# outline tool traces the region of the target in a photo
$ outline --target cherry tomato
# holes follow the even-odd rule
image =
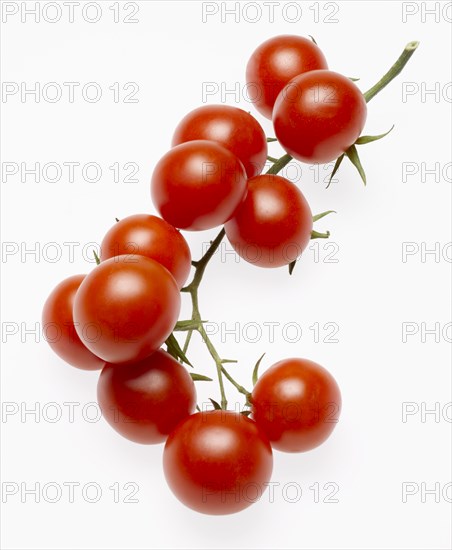
[[[189,247],[186,241],[179,231],[159,217],[145,214],[136,214],[123,219],[116,223],[106,234],[101,245],[101,261],[105,260],[115,256],[127,254],[139,254],[155,260],[168,269],[175,279],[180,288],[185,284],[191,269],[191,256]]]
[[[163,218],[171,224],[181,229],[196,230],[204,230],[221,225],[231,217],[246,193],[246,173],[242,164],[234,154],[215,142],[204,140],[195,140],[176,146],[160,159],[156,166],[152,177],[151,188],[153,201]]]
[[[86,277],[75,296],[73,314],[77,332],[84,343],[91,351],[106,361],[112,363],[137,361],[146,357],[158,349],[170,334],[177,320],[180,308],[180,293],[176,282],[168,270],[156,261],[144,256],[134,255],[123,255],[112,258],[101,263]]]
[[[64,280],[54,288],[45,303],[42,315],[42,322],[47,341],[54,352],[65,361],[71,365],[80,369],[87,370],[97,370],[104,367],[105,362],[90,351],[81,341],[75,329],[73,319],[73,305],[75,295],[80,285],[85,278],[85,275],[75,275]]]
[[[257,382],[252,392],[252,417],[265,433],[275,449],[288,452],[298,452],[312,450],[327,439],[338,422],[341,408],[341,396],[339,388],[334,378],[326,369],[310,360],[294,358],[283,360],[275,364],[263,374]]]
[[[300,190],[288,180],[280,176],[267,174],[254,177],[248,181],[248,193],[231,220],[225,224],[226,235],[237,253],[248,262],[261,267],[278,267],[290,263],[296,259],[309,242],[312,228],[312,214],[308,204]]]
[[[97,390],[99,404],[106,419],[115,430],[125,437],[138,443],[151,444],[163,442],[180,421],[193,413],[196,403],[196,392],[194,384],[187,370],[169,354],[162,350],[158,350],[150,356],[138,362],[124,365],[118,364],[106,364],[99,378]]]
[[[364,96],[349,78],[331,71],[321,70],[302,74],[291,80],[281,92],[276,101],[273,112],[273,120],[276,136],[284,149],[295,158],[305,163],[325,163],[333,161],[353,145],[360,135],[366,120],[367,108]]]
[[[258,111],[267,118],[272,118],[272,112],[277,96],[287,83],[296,76],[309,71],[329,68],[322,52],[316,44],[310,40],[303,37],[290,35],[282,35],[271,38],[260,45],[253,53],[247,65],[246,74],[246,79],[248,87],[248,92],[253,98],[253,102]]]
[[[176,128],[172,142],[173,146],[192,140],[210,140],[218,143],[237,156],[244,166],[249,178],[261,173],[267,159],[267,143],[265,134],[262,128],[255,118],[247,112],[235,107],[223,105],[206,105],[192,111],[185,116]]]
[[[187,506],[199,512],[216,515],[234,513],[246,508],[261,497],[270,479],[273,463],[271,446],[255,422],[238,413],[218,410],[194,414],[182,422],[169,436],[164,449],[163,462],[165,476],[171,489],[179,500]]]

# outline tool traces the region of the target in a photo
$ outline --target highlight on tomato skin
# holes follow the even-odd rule
[[[169,271],[159,263],[147,257],[138,255],[122,255],[106,260],[93,269],[80,286],[74,300],[73,314],[76,330],[80,338],[89,349],[107,362],[114,363],[134,362],[149,356],[159,348],[171,333],[177,321],[180,311],[181,299],[178,285]]]
[[[296,358],[291,358],[279,361],[262,374],[255,385],[250,399],[252,404],[252,417],[267,436],[273,448],[284,452],[302,452],[312,450],[321,444],[330,436],[338,422],[341,410],[341,395],[339,387],[333,376],[324,368],[311,360]]]
[[[97,388],[98,402],[105,419],[116,431],[129,440],[143,444],[154,444],[164,442],[171,431],[185,418],[194,413],[196,402],[196,391],[194,383],[186,369],[168,353],[160,349],[147,358],[132,364],[106,364],[100,375]]]
[[[260,44],[250,57],[246,69],[246,78],[249,94],[253,93],[253,103],[256,109],[266,118],[271,119],[274,105],[279,93],[291,79],[303,73],[314,70],[328,69],[328,65],[324,55],[320,48],[310,39],[295,35],[279,35],[271,38]]]
[[[219,144],[209,140],[194,140],[175,146],[158,161],[152,175],[151,184],[151,193],[154,204],[160,214],[168,223],[180,229],[197,231],[209,229],[222,225],[231,217],[246,193],[246,172],[242,163],[235,155]]]
[[[57,355],[70,365],[83,370],[98,370],[104,367],[105,361],[91,352],[81,340],[76,331],[73,318],[73,306],[75,295],[86,275],[75,275],[65,279],[56,286],[48,297],[43,307],[42,318],[43,330],[49,345]]]
[[[163,468],[168,485],[177,498],[188,507],[204,514],[219,515],[236,513],[258,501],[267,488],[270,480],[273,466],[272,450],[267,438],[257,424],[243,415],[232,411],[215,410],[196,413],[180,423],[167,439],[163,455]]]
[[[191,253],[187,242],[180,232],[160,217],[147,214],[135,214],[119,220],[106,234],[101,244],[101,261],[117,256],[129,254],[139,254],[155,260],[168,269],[178,283],[179,289],[183,287],[190,273],[191,267]]]
[[[225,105],[205,105],[190,112],[181,120],[175,130],[172,141],[173,146],[192,140],[210,140],[218,143],[237,156],[244,166],[248,178],[260,174],[267,160],[268,147],[264,131],[257,120],[249,113],[236,107]]]
[[[354,144],[363,130],[367,115],[367,105],[364,96],[355,84],[348,78],[338,73],[327,70],[319,70],[305,73],[295,77],[284,87],[278,96],[273,111],[273,123],[276,137],[283,148],[294,158],[305,163],[326,163],[334,161]]]
[[[313,223],[311,210],[305,198],[297,186],[285,178],[277,175],[264,174],[248,180],[248,191],[246,197],[239,206],[233,216],[225,225],[226,236],[237,254],[250,263],[260,267],[279,267],[289,264],[298,258],[310,241]]]

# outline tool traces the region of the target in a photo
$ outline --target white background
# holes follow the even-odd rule
[[[71,24],[66,9],[58,23],[21,21],[21,12],[2,23],[2,79],[20,86],[58,82],[64,94],[56,103],[18,94],[2,97],[2,168],[7,163],[98,163],[103,171],[100,182],[89,183],[77,167],[73,184],[65,171],[57,183],[18,174],[2,178],[2,453],[2,488],[19,487],[16,495],[3,495],[1,541],[4,549],[286,548],[329,549],[442,549],[450,546],[450,484],[450,332],[441,331],[450,320],[450,178],[450,67],[450,10],[436,16],[422,13],[436,3],[405,3],[405,10],[418,12],[404,19],[402,2],[302,2],[302,18],[294,24],[295,11],[283,12],[284,2],[276,3],[273,23],[265,5],[257,22],[255,8],[221,19],[221,8],[203,23],[201,2],[138,2],[137,23],[113,23],[112,1],[102,1],[102,17],[96,24],[84,21],[79,6]],[[411,39],[422,43],[401,76],[371,102],[364,134],[379,134],[396,125],[390,137],[359,149],[369,182],[365,189],[354,169],[344,161],[335,184],[326,190],[323,178],[330,172],[320,167],[320,180],[307,165],[285,173],[299,184],[315,213],[332,208],[338,212],[315,225],[318,230],[331,230],[330,249],[325,240],[307,250],[291,278],[285,269],[265,271],[235,260],[231,254],[213,259],[200,292],[202,317],[238,330],[236,335],[216,333],[213,337],[222,355],[240,360],[229,370],[249,388],[252,366],[265,350],[264,369],[285,356],[310,357],[332,371],[343,392],[343,415],[332,437],[314,452],[290,455],[275,452],[273,481],[278,483],[271,503],[268,495],[239,515],[212,517],[196,514],[179,503],[166,486],[161,466],[162,446],[138,446],[118,436],[103,420],[88,422],[97,412],[86,404],[95,401],[97,374],[79,371],[64,364],[38,335],[25,332],[38,324],[44,299],[62,278],[94,268],[81,253],[87,242],[99,242],[114,220],[134,213],[153,212],[148,185],[154,164],[168,148],[174,127],[184,114],[203,103],[203,82],[216,83],[219,90],[243,87],[246,62],[256,46],[269,37],[284,33],[313,34],[333,69],[361,80],[357,83],[364,92],[380,78]],[[19,486],[50,483],[63,486],[61,501],[51,504],[52,491],[38,503]],[[204,99],[209,103],[229,102],[253,112],[271,136],[271,122],[263,120],[243,96],[222,98],[219,92]],[[114,182],[110,165],[138,164],[137,183]],[[214,375],[213,364],[197,340],[190,354],[198,372]],[[127,492],[122,490],[117,504],[109,487],[116,482],[138,484],[137,503],[122,503]],[[103,97],[96,103],[85,102],[80,90],[88,81],[99,83]],[[187,235],[195,258],[216,231]],[[92,504],[82,497],[81,487],[92,481],[102,488],[101,500]],[[200,402],[219,395],[215,383],[198,385]],[[123,84],[138,83],[137,103],[124,103]],[[79,82],[72,104],[62,82]],[[327,502],[328,483],[337,484],[336,503]],[[337,325],[336,343],[327,341],[328,322]],[[121,102],[115,103],[109,85],[120,82]],[[404,241],[420,251],[401,260]],[[442,254],[421,256],[421,248],[437,246]],[[70,504],[66,482],[80,483]],[[402,340],[403,322],[418,332]],[[402,499],[404,482],[419,491]],[[421,175],[422,167],[436,167],[444,173]],[[65,402],[78,403],[72,423]],[[47,403],[56,403],[63,415],[53,423],[54,410]],[[134,9],[119,3],[121,20]],[[422,489],[433,489],[438,482],[441,493],[422,495]],[[80,243],[71,259],[66,242]],[[422,418],[421,410],[436,408],[440,413]],[[438,337],[420,332],[440,325]],[[278,321],[272,343],[267,324]],[[417,174],[403,178],[404,162]],[[227,386],[231,407],[236,399],[235,389]],[[420,412],[402,418],[403,406]],[[403,84],[415,92],[403,101]],[[444,94],[420,94],[436,86]],[[271,143],[270,154],[278,157],[281,151]],[[311,487],[320,486],[319,503]],[[319,323],[319,339],[310,327]],[[35,416],[24,409],[40,408]],[[37,255],[24,253],[37,246]],[[51,261],[59,249],[62,257]]]

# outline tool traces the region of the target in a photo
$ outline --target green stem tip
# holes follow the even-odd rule
[[[419,41],[412,41],[406,45],[402,53],[390,69],[373,87],[363,94],[366,102],[368,102],[392,81],[403,69],[419,45]]]

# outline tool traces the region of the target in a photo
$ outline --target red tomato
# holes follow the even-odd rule
[[[115,256],[127,254],[139,254],[155,260],[168,269],[175,279],[180,288],[185,284],[191,269],[191,256],[189,247],[186,241],[179,231],[159,217],[145,214],[136,214],[123,219],[116,223],[106,234],[101,245],[101,261],[105,260]]]
[[[260,45],[253,53],[247,65],[246,74],[249,95],[254,98],[253,102],[258,111],[267,118],[272,118],[272,111],[278,94],[289,81],[296,76],[309,71],[329,68],[321,50],[310,40],[303,37],[290,35],[282,35],[271,38]]]
[[[359,137],[366,121],[367,107],[364,97],[360,91],[350,79],[331,71],[323,70],[310,72],[298,76],[291,80],[281,92],[275,104],[273,112],[273,120],[276,136],[284,149],[295,158],[305,163],[326,163],[334,160],[347,150]]]
[[[86,370],[97,370],[104,367],[105,362],[90,351],[81,341],[75,329],[73,319],[73,305],[75,295],[80,285],[85,278],[85,275],[76,275],[63,280],[60,284],[56,286],[47,299],[43,308],[42,319],[43,328],[47,341],[54,352],[66,362],[75,367]]]
[[[107,364],[100,375],[97,388],[98,400],[104,416],[111,426],[123,436],[138,443],[151,444],[163,442],[181,420],[193,413],[196,403],[196,392],[194,384],[187,370],[169,354],[162,350],[158,350],[149,357],[135,363],[123,365],[117,364]]]
[[[171,489],[178,499],[187,506],[199,512],[216,515],[233,513],[244,509],[260,498],[270,480],[273,463],[271,446],[265,436],[254,422],[239,413],[218,410],[194,414],[182,422],[169,436],[164,449],[163,462],[165,476]]]
[[[85,278],[75,297],[73,314],[77,332],[84,343],[91,351],[106,361],[113,363],[137,361],[146,357],[158,349],[170,334],[178,318],[180,307],[180,293],[176,282],[167,269],[157,262],[144,256],[134,255],[125,255],[112,258],[101,263]]]
[[[156,166],[152,177],[151,188],[153,201],[163,218],[175,227],[192,230],[205,230],[221,225],[230,218],[243,198],[246,190],[246,173],[242,164],[234,154],[215,142],[204,140],[195,140],[176,146],[160,159]]]
[[[312,361],[294,358],[283,360],[275,364],[263,374],[257,382],[252,392],[252,417],[265,433],[275,449],[288,452],[298,452],[312,450],[327,439],[338,422],[341,408],[341,396],[339,388],[335,380],[327,370]]]
[[[185,116],[176,128],[172,142],[173,146],[192,140],[210,140],[218,143],[237,156],[244,166],[249,178],[261,173],[267,159],[267,143],[265,134],[262,128],[255,118],[247,112],[235,107],[223,105],[206,105],[192,111]]]
[[[298,257],[309,242],[312,228],[312,214],[308,204],[300,190],[288,180],[280,176],[268,174],[254,177],[248,181],[248,192],[245,199],[234,214],[233,218],[225,224],[226,235],[237,253],[247,261],[261,267],[277,267],[291,263]]]

